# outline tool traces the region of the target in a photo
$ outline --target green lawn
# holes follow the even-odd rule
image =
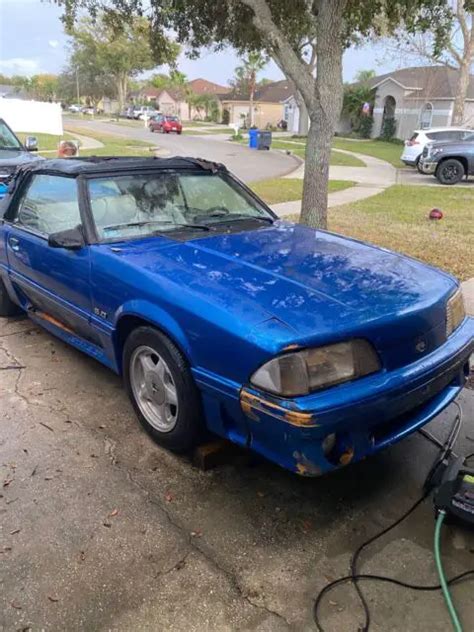
[[[251,188],[266,202],[271,205],[277,203],[296,200],[301,200],[302,194],[303,180],[294,178],[277,178],[259,181],[251,184]],[[329,183],[329,192],[339,191],[353,186],[355,183],[351,181],[331,180]]]
[[[189,124],[185,122],[183,125],[183,134],[188,135],[201,135],[224,134],[234,134],[234,129],[223,126],[219,127],[212,127],[212,129],[199,129],[199,127],[195,127],[189,126]]]
[[[404,166],[400,159],[404,146],[400,144],[376,140],[354,140],[337,137],[333,142],[333,147],[335,148],[367,155],[387,161],[396,167],[402,167]]]
[[[31,132],[24,132],[16,134],[23,143],[27,136],[33,136],[37,138],[38,142],[38,147],[39,151],[56,150],[61,139],[62,140],[71,139],[74,137],[67,133],[64,133],[62,137],[54,135]]]
[[[335,166],[365,167],[365,163],[355,157],[332,150],[331,154],[330,165]],[[274,139],[272,142],[272,149],[282,149],[290,151],[294,154],[304,159],[305,155],[305,143],[300,144],[288,142],[278,139]]]
[[[155,144],[119,136],[82,129],[68,128],[68,131],[73,139],[75,134],[91,137],[104,143],[104,147],[92,149],[80,149],[80,156],[89,156],[93,155],[102,156],[110,156],[114,155],[121,156],[147,156],[151,155],[151,149]]]
[[[274,149],[279,149],[288,151],[304,159],[305,155],[305,144],[303,141],[293,142],[288,142],[284,140],[280,140],[279,138],[273,138],[271,148]],[[366,167],[365,163],[355,157],[347,155],[337,151],[332,151],[331,154],[330,165],[335,166]],[[242,140],[238,141],[239,143],[247,145],[249,139],[245,136]]]
[[[329,209],[329,226],[330,230],[368,241],[387,248],[399,251],[446,270],[462,280],[474,277],[474,258],[472,254],[472,246],[474,239],[473,187],[444,188],[440,187],[395,185],[380,194],[355,203]],[[436,206],[443,210],[444,218],[438,221],[428,219],[429,210]]]

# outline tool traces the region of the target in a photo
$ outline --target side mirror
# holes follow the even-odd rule
[[[62,248],[70,250],[78,250],[85,246],[85,242],[80,225],[78,227],[50,234],[48,238],[48,245],[53,248]]]
[[[28,151],[32,152],[34,151],[38,151],[38,142],[36,137],[32,136],[27,136],[25,140],[25,147]]]

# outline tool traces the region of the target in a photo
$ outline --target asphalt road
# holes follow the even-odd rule
[[[154,143],[165,151],[170,157],[174,155],[196,157],[223,163],[244,182],[248,182],[287,175],[301,163],[294,157],[289,156],[282,152],[250,151],[242,145],[223,140],[215,140],[206,135],[194,136],[171,134],[153,134],[146,128],[108,122],[72,119],[65,119],[65,125],[69,125],[87,134],[87,130],[93,130]]]
[[[1,320],[0,328],[0,631],[92,632],[213,631],[256,630],[266,632],[315,630],[310,615],[315,594],[330,580],[347,573],[351,552],[365,539],[393,521],[421,494],[422,483],[436,451],[420,434],[366,461],[321,479],[303,479],[245,454],[207,473],[196,469],[186,457],[177,457],[156,446],[139,427],[117,377],[96,362],[33,326],[28,320]],[[434,523],[431,502],[425,502],[409,520],[365,552],[361,560],[363,571],[391,575],[413,582],[436,582],[432,552]],[[372,610],[373,630],[446,632],[449,621],[440,593],[407,592],[387,585],[365,583],[364,588]],[[348,585],[335,591],[325,603],[321,614],[327,631],[356,631],[362,615],[354,592]],[[474,567],[474,534],[447,527],[443,537],[443,554],[448,576]],[[474,452],[474,391],[466,391],[461,399],[466,419],[458,451]],[[474,619],[474,592],[469,581],[452,590],[467,630]],[[448,414],[430,425],[432,432],[442,437],[446,430]]]

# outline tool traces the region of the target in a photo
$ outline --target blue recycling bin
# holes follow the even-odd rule
[[[248,146],[253,149],[257,149],[258,145],[258,138],[259,130],[257,129],[250,129],[249,132],[249,141]]]

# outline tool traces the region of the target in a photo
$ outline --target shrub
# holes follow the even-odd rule
[[[396,133],[397,123],[396,118],[385,118],[382,127],[380,137],[383,140],[387,141],[391,141],[394,137]]]
[[[359,126],[357,130],[361,138],[370,138],[371,136],[373,124],[373,116],[363,116],[360,121]]]

